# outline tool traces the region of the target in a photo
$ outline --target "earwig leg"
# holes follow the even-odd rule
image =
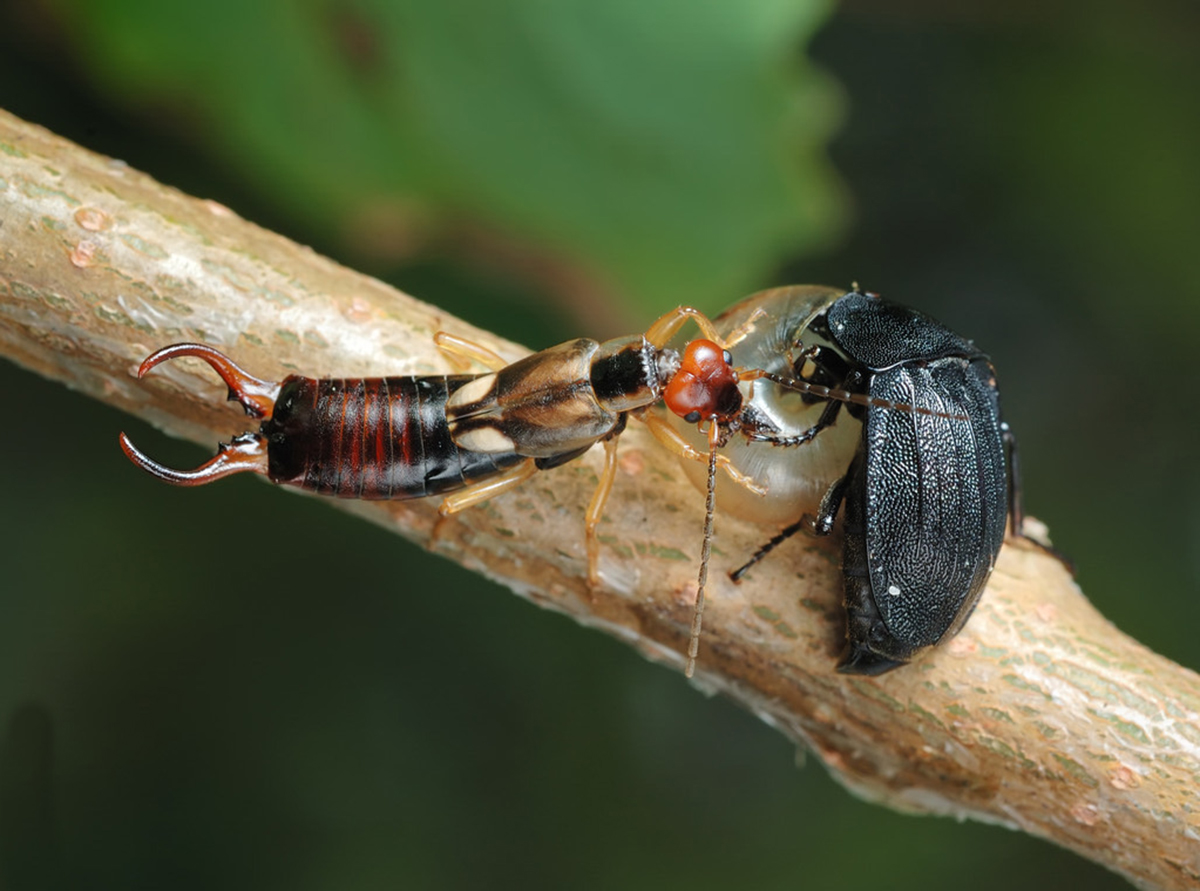
[[[727,337],[720,335],[714,324],[706,315],[691,307],[680,306],[662,316],[651,325],[644,335],[645,339],[656,348],[662,349],[689,319],[694,321],[704,338],[718,344],[722,349],[726,349],[740,341],[754,331],[756,321],[766,313],[761,308],[757,309]]]
[[[589,503],[585,516],[585,536],[588,565],[588,580],[590,585],[595,586],[599,585],[599,573],[598,569],[600,546],[597,530],[614,483],[617,467],[617,437],[613,436],[603,442],[605,452],[604,465],[597,487]]]
[[[464,372],[468,370],[470,361],[475,361],[492,371],[498,371],[510,364],[492,350],[467,339],[439,330],[434,336],[434,343],[455,367]]]
[[[499,475],[470,486],[445,498],[439,508],[439,513],[443,516],[454,514],[515,488],[538,472],[535,460],[531,458]]]
[[[173,470],[157,463],[138,450],[122,432],[119,437],[120,446],[128,458],[136,465],[161,480],[175,485],[188,487],[203,485],[236,473],[253,472],[268,476],[267,443],[265,438],[256,434],[244,434],[237,437],[228,445],[221,444],[219,451],[213,458],[191,471]]]
[[[679,457],[704,463],[710,460],[709,455],[696,449],[689,443],[668,423],[658,415],[650,412],[645,412],[637,415],[659,442],[670,451]],[[767,489],[756,482],[753,478],[740,472],[723,454],[716,457],[717,466],[727,474],[733,481],[755,494],[766,495]]]
[[[229,398],[239,402],[251,417],[269,419],[280,391],[280,383],[256,378],[239,367],[231,359],[210,346],[193,343],[176,343],[163,348],[153,353],[142,362],[137,373],[139,380],[156,366],[171,359],[186,357],[200,358],[216,371],[229,388]]]
[[[757,329],[757,320],[767,315],[766,310],[759,306],[752,312],[750,316],[730,332],[726,338],[722,346],[727,349],[734,346]]]
[[[661,316],[644,334],[645,339],[656,348],[662,349],[689,319],[695,321],[704,337],[724,347],[724,340],[717,331],[712,321],[704,314],[690,307],[681,306]]]

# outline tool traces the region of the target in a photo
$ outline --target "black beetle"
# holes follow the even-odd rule
[[[1011,516],[1014,531],[1021,528],[1011,432],[1001,418],[995,373],[988,357],[970,342],[927,315],[862,292],[806,289],[823,303],[811,304],[793,345],[801,351],[789,359],[793,381],[823,385],[885,401],[910,405],[935,414],[845,403],[845,411],[862,423],[857,449],[846,471],[829,486],[815,513],[784,530],[733,576],[735,580],[767,551],[802,527],[821,535],[831,532],[840,506],[845,502],[843,572],[848,646],[837,667],[841,672],[876,675],[905,664],[920,650],[954,636],[969,617],[991,573]],[[783,432],[754,422],[754,399],[749,400],[743,432],[752,440],[802,450],[836,421],[844,403],[806,394],[804,401],[824,404],[818,420],[801,432]],[[789,379],[775,374],[771,378],[786,387]]]

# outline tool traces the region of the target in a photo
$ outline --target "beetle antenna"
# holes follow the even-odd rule
[[[706,512],[696,601],[693,615],[685,667],[685,677],[689,678],[693,676],[697,656],[705,602],[705,594],[714,524],[717,451],[720,440],[720,432],[718,422],[714,419],[710,424],[708,436],[709,440],[709,453],[706,504]]]
[[[963,421],[970,420],[966,415],[942,411],[908,403],[894,401],[842,389],[832,388],[800,379],[787,377],[763,370],[751,370],[741,376],[741,380],[766,379],[788,389],[810,394],[817,397],[866,406],[897,410],[910,413]]]

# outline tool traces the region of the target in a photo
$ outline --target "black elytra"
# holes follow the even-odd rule
[[[867,395],[966,416],[966,420],[866,407],[860,448],[847,475],[843,566],[848,647],[838,667],[844,672],[878,674],[904,663],[917,651],[954,635],[967,620],[988,580],[1005,537],[1013,482],[1006,453],[1006,440],[1011,438],[1001,418],[995,374],[988,357],[968,341],[922,313],[862,293],[849,293],[834,303],[823,318],[828,336],[861,375]]]

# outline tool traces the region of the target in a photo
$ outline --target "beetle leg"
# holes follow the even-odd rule
[[[818,536],[830,535],[836,520],[836,516],[846,496],[846,492],[859,459],[857,455],[845,475],[833,484],[829,488],[819,504],[817,516],[813,518],[812,533]]]
[[[1025,516],[1021,491],[1018,452],[1015,438],[1007,422],[1001,422],[1001,430],[1004,443],[1007,450],[1009,471],[1008,477],[1009,523],[1008,533],[1029,543],[1058,560],[1073,577],[1076,572],[1074,562],[1068,557],[1046,541],[1040,540],[1025,532],[1024,525]]]
[[[588,580],[590,585],[595,586],[599,584],[599,573],[598,569],[600,546],[597,530],[614,483],[617,467],[617,436],[613,436],[603,441],[605,454],[603,469],[596,489],[589,503],[585,516],[585,537],[588,566]]]
[[[499,475],[482,481],[461,490],[445,498],[439,508],[439,514],[444,517],[459,512],[517,487],[538,472],[535,459],[530,458]]]
[[[1009,468],[1008,481],[1009,525],[1009,534],[1016,536],[1023,537],[1024,515],[1020,481],[1020,475],[1016,442],[1010,427],[1006,422],[1001,422],[1001,429],[1003,441],[1008,453]]]
[[[804,514],[800,519],[784,528],[756,551],[743,565],[729,573],[729,577],[734,583],[739,582],[748,571],[774,549],[798,532],[807,529],[811,530],[815,520],[810,514]]]
[[[821,432],[834,424],[841,409],[843,403],[838,401],[830,401],[826,405],[821,415],[813,426],[797,434],[783,435],[770,430],[753,430],[747,433],[749,440],[756,442],[764,442],[783,447],[790,447],[803,445],[813,440]]]
[[[457,369],[464,372],[468,370],[470,361],[475,361],[494,372],[504,369],[509,363],[492,350],[465,338],[439,330],[434,336],[435,344]]]
[[[650,412],[644,412],[636,415],[662,445],[678,457],[705,463],[709,462],[709,455],[696,449],[681,436],[678,431],[657,414]],[[725,455],[717,455],[717,465],[737,484],[758,495],[766,495],[767,489],[752,478],[738,470]]]
[[[732,581],[739,582],[746,573],[750,569],[776,548],[798,532],[805,531],[818,536],[828,535],[832,530],[836,520],[837,513],[845,496],[853,467],[851,471],[834,483],[822,498],[816,517],[806,514],[796,521],[783,529],[757,550],[746,563],[728,574]]]
[[[853,370],[842,356],[831,348],[817,344],[806,347],[798,340],[795,347],[801,348],[800,356],[805,360],[805,365],[798,369],[798,375],[807,380],[815,380],[820,372],[824,372],[825,382],[832,383],[846,380],[852,374]],[[808,369],[807,364],[812,363],[812,370]]]

